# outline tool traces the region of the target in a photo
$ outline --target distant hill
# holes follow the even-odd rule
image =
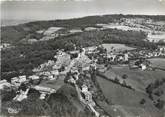
[[[15,26],[6,26],[1,28],[1,41],[4,42],[13,43],[17,42],[23,38],[27,35],[31,33],[35,33],[35,31],[43,29],[47,29],[49,27],[57,27],[74,28],[82,28],[95,25],[96,24],[104,23],[108,23],[112,22],[121,18],[150,18],[157,21],[165,21],[165,16],[161,15],[155,16],[137,15],[129,15],[115,14],[117,15],[112,15],[94,16],[89,16],[80,18],[76,18],[63,20],[59,20],[41,21],[37,21],[26,23],[25,22],[27,21],[18,21],[20,22],[10,21],[6,21],[6,25],[10,25],[11,23],[12,22],[16,22],[12,24],[19,24]],[[5,21],[2,21],[2,25],[3,23]],[[23,23],[25,24],[22,24]]]
[[[96,30],[86,31],[82,31],[82,32],[64,36],[55,37],[51,40],[43,41],[39,41],[36,43],[23,43],[30,38],[34,39],[35,38],[37,39],[42,37],[42,35],[38,34],[36,31],[47,29],[51,27],[62,27],[67,30],[74,29],[83,29],[87,27],[93,27],[97,24],[114,22],[119,19],[128,17],[132,18],[141,17],[152,18],[155,20],[161,20],[165,19],[165,16],[144,16],[124,15],[105,15],[101,16],[89,16],[81,18],[77,18],[64,20],[39,21],[38,21],[21,24],[14,26],[6,26],[1,28],[1,43],[10,43],[15,48],[9,49],[5,49],[1,51],[2,57],[1,59],[2,63],[1,68],[2,75],[2,79],[6,79],[10,80],[13,77],[23,74],[27,75],[32,74],[32,69],[45,62],[52,59],[55,54],[57,49],[63,49],[67,51],[73,50],[75,44],[79,48],[83,46],[84,47],[98,45],[104,43],[115,43],[126,44],[130,46],[145,47],[150,49],[154,49],[157,47],[156,44],[144,40],[147,38],[145,33],[141,31],[126,31],[114,29]]]
[[[31,20],[23,20],[15,19],[17,20],[11,19],[2,19],[1,22],[1,26],[4,26],[2,27],[7,26],[13,26],[26,23],[33,21]]]

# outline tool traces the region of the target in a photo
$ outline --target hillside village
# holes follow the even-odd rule
[[[86,48],[76,49],[72,51],[64,52],[64,50],[58,50],[54,56],[54,60],[49,60],[45,63],[42,64],[36,68],[33,69],[34,74],[29,76],[24,75],[12,78],[10,83],[5,80],[1,80],[0,83],[1,90],[4,90],[6,88],[14,88],[17,93],[13,100],[20,102],[28,97],[28,92],[32,89],[36,90],[40,92],[40,99],[43,100],[47,99],[52,93],[55,93],[66,83],[70,84],[74,86],[76,90],[80,101],[90,109],[94,113],[96,117],[106,114],[102,112],[100,113],[97,108],[99,108],[95,103],[96,100],[93,100],[93,97],[98,90],[96,85],[96,91],[91,88],[93,84],[89,82],[87,77],[91,77],[92,71],[98,71],[99,74],[102,74],[109,69],[111,69],[113,65],[127,65],[131,69],[139,69],[143,71],[145,70],[162,69],[160,68],[156,68],[152,67],[152,64],[147,60],[151,58],[165,57],[165,47],[161,46],[155,51],[132,49],[134,50],[119,51],[118,53],[113,46],[109,52],[102,44],[98,46],[88,47]],[[115,78],[109,79],[109,80],[122,86],[130,89],[135,90],[130,84],[126,83],[128,81],[124,80]],[[15,110],[14,108],[8,108],[8,113],[12,114],[15,113],[19,113],[19,110]],[[85,76],[82,83],[78,83],[83,74]],[[52,83],[53,85],[49,84]],[[94,81],[89,81],[92,82]]]
[[[49,22],[33,22],[16,26],[7,27],[2,30],[2,43],[0,47],[2,54],[2,80],[0,80],[0,86],[2,105],[1,109],[3,114],[11,116],[34,115],[37,113],[38,116],[67,117],[164,117],[165,107],[165,76],[165,36],[165,22],[162,20],[158,20],[153,16],[128,16],[116,15],[108,16],[94,16],[76,19],[51,21]],[[6,30],[9,30],[10,35],[6,35]]]

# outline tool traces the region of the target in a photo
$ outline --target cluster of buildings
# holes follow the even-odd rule
[[[54,60],[49,60],[45,63],[42,64],[33,70],[34,74],[30,76],[26,76],[24,75],[12,78],[11,79],[11,83],[10,83],[5,80],[1,80],[0,83],[0,89],[2,89],[6,86],[8,87],[13,86],[17,87],[19,93],[13,99],[13,100],[20,101],[28,97],[28,93],[31,88],[32,88],[40,92],[40,99],[45,99],[47,95],[49,95],[56,92],[56,89],[52,88],[48,86],[42,86],[39,81],[43,80],[47,81],[51,81],[58,80],[61,74],[67,76],[69,71],[72,75],[69,77],[68,82],[74,84],[79,95],[80,101],[81,101],[86,105],[94,112],[97,117],[99,117],[99,113],[96,111],[95,107],[96,105],[92,98],[92,93],[89,89],[88,85],[85,81],[82,86],[78,86],[77,82],[79,79],[80,74],[86,71],[90,71],[92,69],[91,68],[96,70],[97,69],[105,71],[107,67],[107,66],[104,65],[107,63],[109,64],[114,63],[121,64],[125,63],[130,62],[130,66],[134,66],[134,65],[139,68],[139,67],[143,70],[147,69],[147,68],[150,64],[146,59],[148,58],[161,56],[165,56],[165,47],[159,47],[159,49],[155,51],[141,50],[140,51],[134,50],[122,52],[107,52],[102,46],[96,47],[98,46],[95,46],[91,47],[83,48],[80,50],[76,50],[68,52],[64,52],[63,50],[59,50],[54,57]],[[120,80],[119,83],[123,85],[127,83],[123,80]],[[137,57],[134,62],[131,63],[130,61],[133,57]],[[25,90],[20,88],[22,84],[26,85],[26,86]],[[142,55],[144,59],[139,59]],[[36,83],[33,82],[38,82]]]
[[[11,85],[8,81],[7,83],[7,80],[3,79],[5,80],[0,80],[0,90],[4,89],[6,87],[11,87]]]
[[[99,112],[96,111],[95,107],[96,105],[92,98],[92,92],[90,91],[89,90],[88,86],[86,82],[83,82],[83,85],[81,86],[77,84],[77,82],[79,79],[80,72],[78,70],[74,72],[71,72],[72,76],[71,74],[68,80],[67,79],[68,83],[70,83],[74,84],[79,98],[82,103],[88,106],[89,109],[94,113],[96,117],[99,117],[100,113],[99,115]]]
[[[12,100],[21,101],[26,98],[30,88],[32,88],[39,91],[41,93],[40,98],[41,99],[45,99],[45,96],[50,94],[56,92],[56,89],[54,89],[48,86],[43,86],[39,84],[41,80],[51,81],[58,80],[59,76],[61,75],[65,75],[70,71],[74,72],[73,73],[77,72],[78,74],[78,70],[81,68],[84,70],[89,70],[89,63],[91,62],[85,54],[85,50],[81,51],[83,52],[78,53],[78,55],[75,59],[74,57],[71,61],[71,55],[61,50],[59,50],[55,56],[54,55],[55,60],[48,60],[48,62],[42,64],[38,67],[32,70],[35,74],[28,76],[24,75],[12,78],[11,79],[11,83],[7,82],[6,80],[2,80],[0,83],[1,88],[2,90],[4,86],[13,86],[17,88],[19,93]],[[20,87],[22,86],[22,84],[26,86],[26,87],[23,91]]]
[[[11,47],[11,44],[7,43],[1,43],[0,48],[1,49],[6,49]]]
[[[109,62],[118,62],[116,63],[128,62],[129,58],[129,57],[128,53],[111,53],[113,52],[107,54],[107,58]]]

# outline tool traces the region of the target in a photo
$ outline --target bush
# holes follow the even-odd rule
[[[115,76],[114,82],[119,83],[119,79],[116,77]]]
[[[128,77],[128,75],[127,74],[123,74],[122,77],[123,79],[127,79]]]
[[[146,100],[145,99],[141,99],[140,104],[142,104],[142,105],[146,103]]]
[[[163,100],[158,99],[156,104],[154,105],[159,109],[163,109],[164,105],[165,105],[165,101]]]

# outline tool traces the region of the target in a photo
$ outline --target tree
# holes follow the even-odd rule
[[[122,85],[127,86],[125,79],[122,84]]]
[[[21,112],[23,116],[24,115],[25,117],[25,115],[34,116],[41,116],[45,115],[46,116],[51,114],[50,109],[50,107],[46,101],[39,99],[32,99],[28,98],[26,99],[25,99],[21,102],[23,106],[21,107],[23,107]]]
[[[2,103],[4,101],[11,101],[16,95],[16,91],[13,89],[10,89],[6,90],[2,90],[1,93],[1,99]]]
[[[73,105],[64,94],[58,93],[54,93],[50,95],[48,101],[49,106],[50,104],[51,110],[51,115],[57,117],[62,117],[60,116],[66,117],[70,117],[68,116],[73,117],[75,117],[76,113],[76,109]]]
[[[164,105],[165,105],[165,101],[163,100],[158,99],[156,104],[154,105],[159,109],[163,109]]]
[[[127,79],[128,77],[128,75],[127,74],[123,74],[122,77],[123,79]]]
[[[146,101],[143,97],[143,99],[141,99],[140,104],[142,104],[142,105],[146,103]]]
[[[116,83],[119,83],[119,80],[116,76],[114,80]]]
[[[163,90],[159,89],[153,93],[157,96],[160,96],[164,93]]]
[[[40,92],[37,90],[33,88],[30,88],[27,95],[30,100],[34,100],[39,99],[40,95]]]

